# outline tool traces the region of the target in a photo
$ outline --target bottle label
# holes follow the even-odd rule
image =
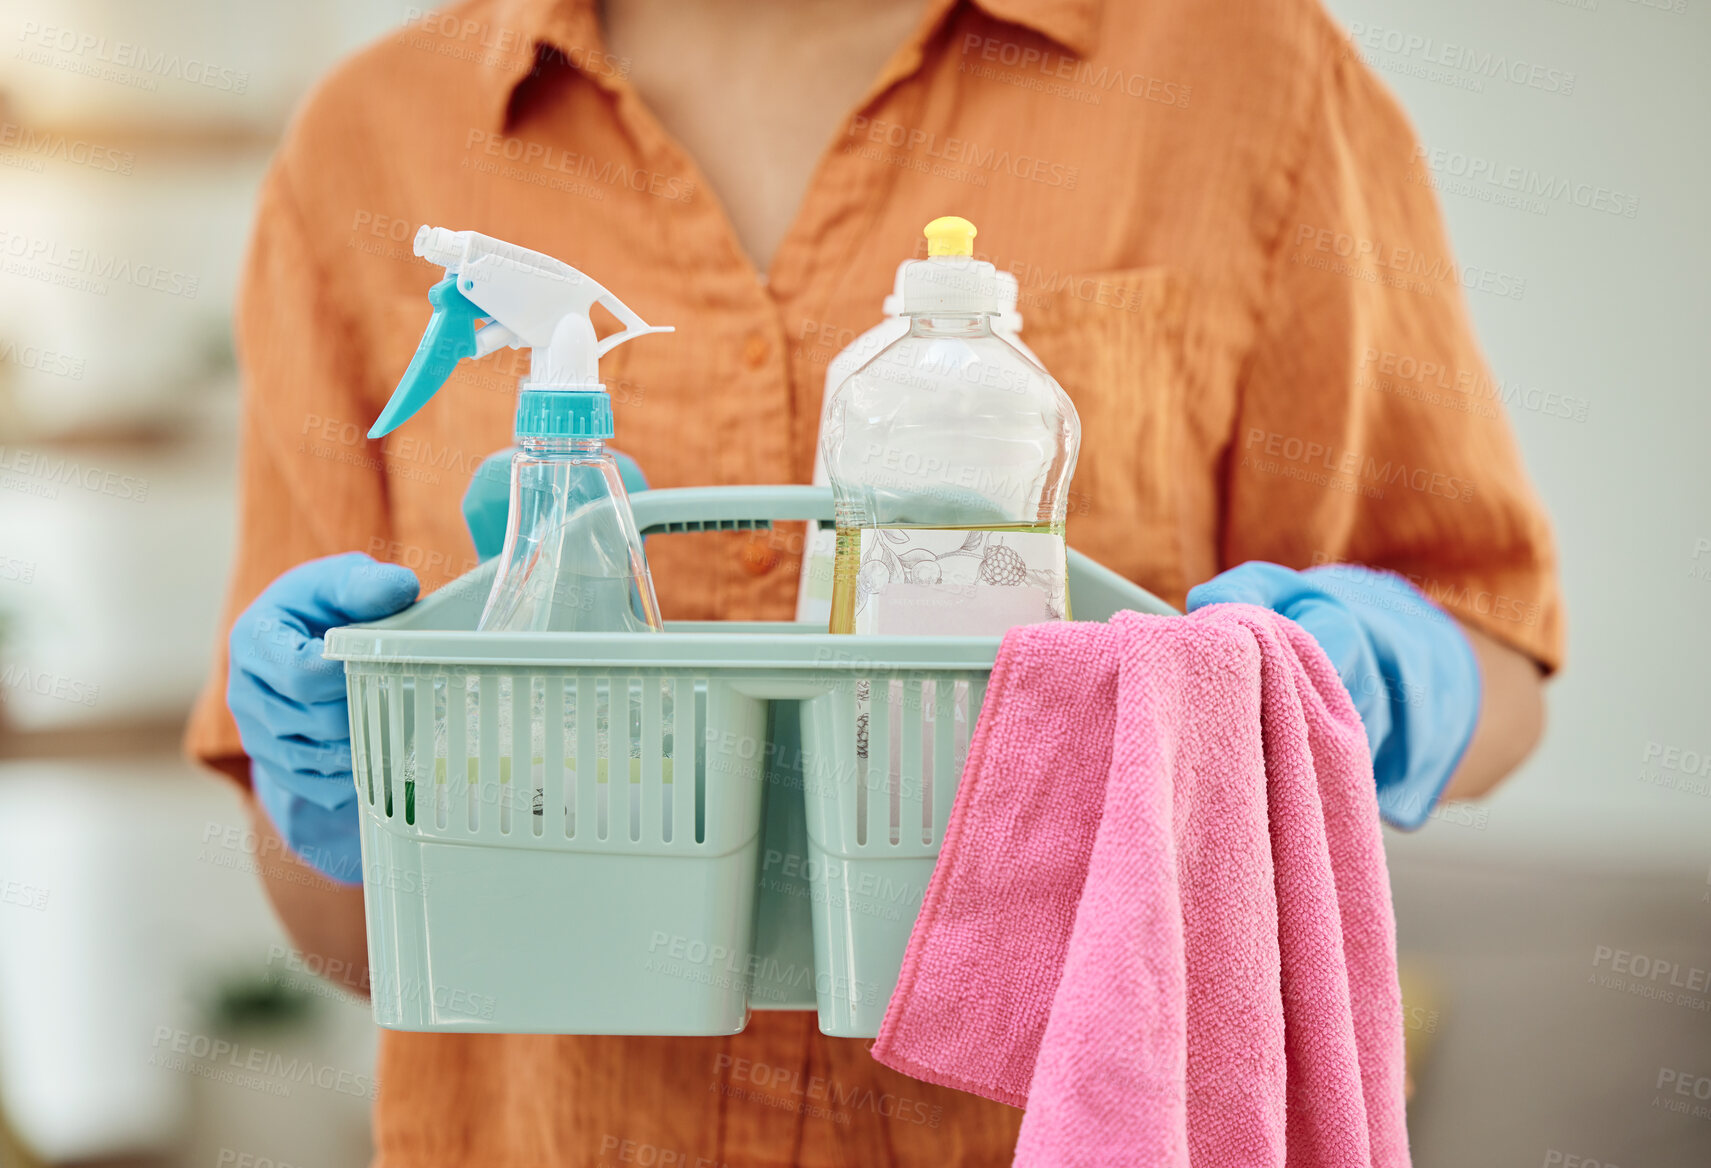
[[[999,635],[1016,626],[1066,618],[1067,558],[1064,538],[1054,532],[1022,529],[888,528],[862,528],[854,630],[857,634],[940,635]]]
[[[836,542],[836,529],[829,524],[822,527],[811,520],[807,526],[804,554],[802,558],[796,620],[825,626],[829,622],[833,589]]]

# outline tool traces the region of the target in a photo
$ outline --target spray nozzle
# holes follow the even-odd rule
[[[415,238],[414,253],[446,269],[447,277],[429,291],[433,312],[416,354],[368,437],[381,438],[418,412],[442,387],[459,360],[482,357],[504,346],[531,350],[531,372],[522,385],[518,434],[525,437],[522,426],[590,437],[611,437],[610,404],[598,377],[598,359],[623,342],[648,333],[672,332],[672,327],[650,326],[607,289],[576,269],[549,256],[471,231],[453,231],[424,225]],[[589,315],[595,303],[603,304],[625,327],[603,339],[597,338]],[[541,400],[560,393],[577,395],[573,400]]]

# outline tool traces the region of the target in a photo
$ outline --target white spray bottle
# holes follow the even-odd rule
[[[662,629],[657,600],[620,471],[605,444],[614,434],[610,399],[599,379],[597,359],[625,340],[673,329],[649,325],[596,281],[554,258],[480,234],[423,226],[415,238],[414,253],[445,268],[447,277],[429,291],[434,313],[411,364],[368,437],[380,438],[410,418],[436,394],[460,360],[488,355],[502,346],[531,350],[531,373],[520,382],[507,530],[496,575],[479,627],[483,631],[641,631]],[[626,327],[598,340],[589,314],[595,303],[604,304]]]

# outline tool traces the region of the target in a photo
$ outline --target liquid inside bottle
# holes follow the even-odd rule
[[[509,521],[495,579],[478,628],[483,631],[532,632],[644,632],[664,629],[641,541],[617,464],[600,439],[558,436],[518,436],[519,452],[513,456]],[[600,682],[593,693],[596,730],[598,813],[602,832],[608,816],[629,822],[640,798],[641,697]],[[528,705],[530,752],[527,768],[501,765],[502,821],[512,814],[543,814],[545,735],[550,731],[574,742],[579,712],[574,702],[564,703],[562,726],[547,727],[543,689],[532,685]],[[503,744],[513,742],[514,699],[499,702],[498,738]],[[662,694],[662,713],[667,726],[675,721],[671,695]],[[674,779],[670,757],[663,761],[665,782]],[[565,762],[570,783],[575,783],[575,761]],[[480,735],[479,722],[472,722],[469,734]],[[668,737],[663,752],[675,753]]]
[[[658,604],[629,501],[614,459],[599,439],[556,437],[521,437],[512,464],[510,518],[496,576],[478,628],[482,631],[537,632],[636,632],[663,629]]]
[[[1065,582],[1065,565],[1059,569],[1065,524],[932,527],[891,526],[868,529],[852,526],[837,527],[830,625],[831,633],[909,631],[904,628],[857,630],[857,606],[896,583],[937,590],[943,599],[927,605],[928,616],[939,610],[947,623],[937,624],[930,631],[943,634],[957,634],[966,621],[941,611],[967,603],[981,611],[970,613],[977,633],[1054,619],[1072,619]],[[1030,541],[1031,546],[1045,551],[1045,566],[1029,569],[1015,548],[1017,536],[1043,536],[1057,542]],[[969,580],[946,582],[946,565],[953,559],[969,560]],[[975,589],[982,586],[1017,589],[1009,594],[988,594],[984,605]],[[874,531],[864,558],[863,530]],[[946,541],[941,533],[954,533],[954,541]]]

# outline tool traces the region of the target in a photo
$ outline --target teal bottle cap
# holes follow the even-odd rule
[[[604,390],[525,390],[520,394],[514,432],[518,438],[537,437],[570,437],[605,440],[614,437],[614,424],[610,398]]]

